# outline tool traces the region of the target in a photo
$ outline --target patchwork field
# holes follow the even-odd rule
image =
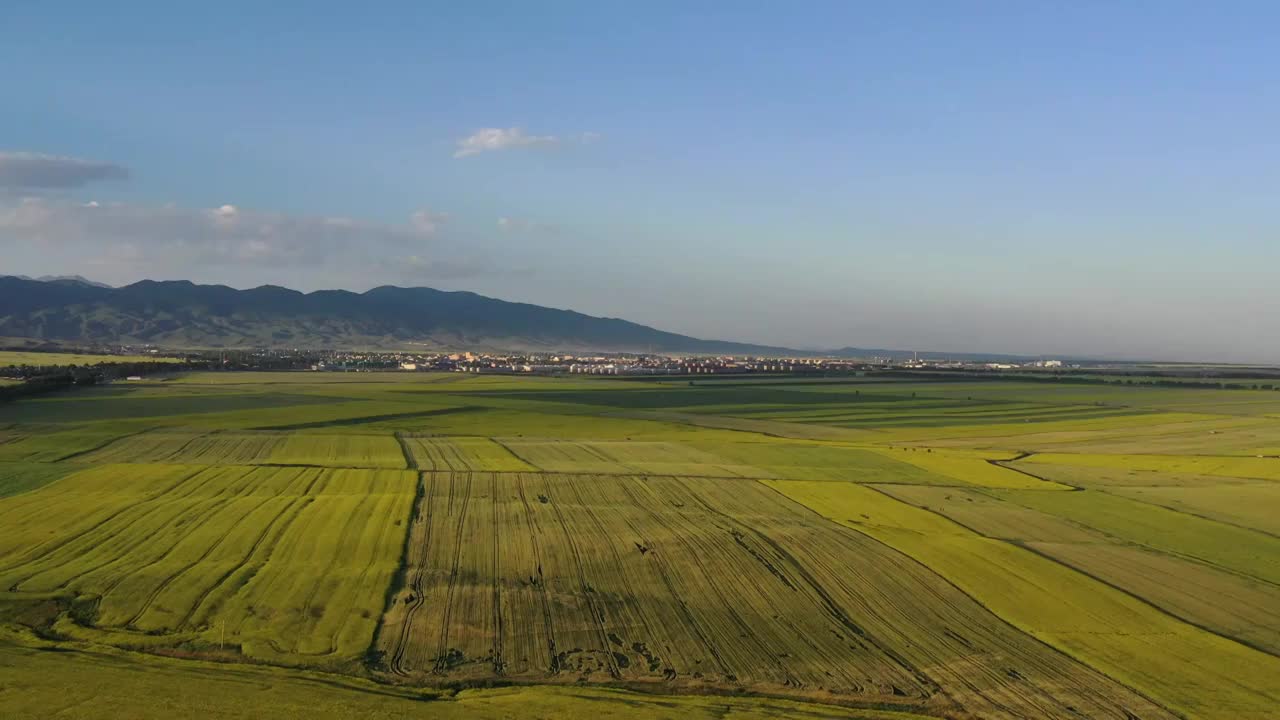
[[[74,715],[93,696],[102,717],[254,716],[245,703],[285,715],[393,717],[425,707],[437,717],[535,717],[1196,718],[1273,718],[1280,705],[1280,463],[1276,393],[1005,382],[936,383],[857,379],[804,382],[633,381],[421,374],[197,373],[162,382],[118,384],[0,406],[0,716]]]

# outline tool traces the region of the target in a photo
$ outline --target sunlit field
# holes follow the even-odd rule
[[[1274,718],[1280,698],[1280,392],[1015,383],[630,381],[446,374],[205,373],[81,389],[0,406],[0,716],[41,717],[93,702],[108,716],[520,717]]]

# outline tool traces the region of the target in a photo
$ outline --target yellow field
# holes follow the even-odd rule
[[[1018,461],[1021,465],[1052,464],[1170,473],[1186,473],[1272,480],[1280,481],[1280,458],[1258,457],[1151,455],[1119,454],[1110,455],[1088,454],[1039,453]]]
[[[321,717],[342,720],[391,720],[422,716],[440,720],[557,720],[574,716],[599,720],[784,720],[922,720],[921,716],[906,713],[815,705],[773,699],[651,695],[607,689],[542,687],[471,690],[452,695],[393,688],[386,685],[332,676],[256,666],[231,666],[98,651],[46,652],[40,648],[0,643],[0,703],[8,720],[36,720],[50,717],[91,718],[98,720],[167,720],[178,717],[242,720]]]
[[[114,633],[106,638],[118,643],[197,642],[236,645],[245,656],[306,664],[339,664],[357,659],[366,647],[382,606],[383,588],[391,579],[413,496],[414,476],[405,472],[293,468],[208,467],[185,465],[107,465],[77,473],[43,491],[13,498],[0,507],[0,522],[7,530],[0,542],[0,584],[13,599],[58,595],[91,600],[92,628]]]
[[[1280,659],[1178,621],[1125,594],[1021,548],[978,535],[932,513],[906,505],[867,487],[816,482],[763,481],[787,496],[844,525],[871,536],[927,565],[1015,626],[1140,691],[1169,708],[1196,717],[1271,718],[1280,703]],[[1053,497],[1071,495],[1052,490]]]

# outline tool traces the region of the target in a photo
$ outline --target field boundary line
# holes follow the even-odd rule
[[[692,498],[709,513],[722,518],[728,523],[743,528],[771,548],[809,587],[817,598],[830,619],[858,637],[863,639],[907,671],[928,690],[944,694],[940,685],[912,662],[884,645],[873,635],[854,621],[800,561],[775,540],[756,527],[743,522],[714,507],[679,478],[675,478],[676,482],[686,489]]]
[[[399,445],[405,461],[407,470],[420,471],[418,464],[409,447],[407,441],[402,432],[398,431],[393,434]]]
[[[58,463],[67,461],[73,458],[83,456],[103,449],[116,442],[151,432],[157,429],[153,427],[143,429],[135,432],[110,438],[90,448],[78,451],[59,457],[51,462]]]
[[[306,506],[312,489],[325,473],[317,471],[311,478],[303,492],[291,502],[265,527],[245,554],[242,560],[222,575],[201,594],[178,626],[179,629],[186,626],[194,617],[210,596],[233,575],[247,564],[258,552],[262,543],[282,519],[288,516],[288,520],[284,520],[284,530],[295,520],[302,508]]]
[[[1280,534],[1269,531],[1199,514],[1185,509],[1172,507],[1144,499],[1116,493],[1100,487],[1094,489],[1101,493],[1115,497],[1166,510],[1196,518],[1203,521],[1216,523],[1246,531],[1258,533],[1280,539]],[[1156,488],[1173,486],[1158,486],[1138,486]]]
[[[159,595],[180,577],[200,564],[224,543],[232,534],[224,533],[197,558],[172,574],[163,581],[152,591],[138,610],[129,620],[124,623],[124,627],[132,629],[137,621],[146,613]],[[253,496],[237,493],[215,509],[205,509],[205,517],[197,524],[188,528],[194,536],[196,530],[212,520],[225,509],[239,500]],[[280,495],[269,495],[248,511],[241,516],[246,518]],[[177,542],[165,554],[143,568],[150,567],[167,559],[177,547]]]
[[[428,473],[419,473],[419,483],[420,503],[415,503],[411,521],[405,540],[403,557],[405,575],[403,579],[406,587],[411,594],[396,644],[392,649],[392,658],[389,667],[394,674],[408,675],[403,665],[404,656],[407,650],[412,625],[418,609],[425,603],[422,581],[422,574],[431,543],[434,525],[433,500],[435,493],[436,473],[430,473],[430,488],[426,482]],[[414,568],[412,576],[409,575],[409,556],[412,551],[412,540],[413,524],[420,522],[425,524],[424,536],[420,546],[421,552],[420,562]],[[394,602],[395,593],[394,584],[388,595],[389,602]],[[375,633],[375,640],[380,634]],[[425,516],[422,510],[425,506]]]
[[[1006,543],[1023,549],[1075,572],[1079,573],[1130,597],[1139,602],[1171,618],[1228,641],[1234,642],[1262,653],[1276,657],[1280,657],[1280,653],[1260,647],[1246,640],[1222,633],[1205,626],[1197,622],[1180,616],[1159,606],[1147,599],[1111,582],[1101,578],[1086,570],[1054,557],[1021,541],[1000,540]],[[1219,569],[1215,566],[1210,566]]]
[[[469,405],[456,407],[440,408],[429,410],[354,417],[326,421],[260,426],[246,429],[257,431],[272,430],[286,431],[327,428],[328,427],[347,427],[368,424],[385,421],[444,415],[489,409],[484,406]]]
[[[963,596],[968,598],[998,621],[1016,633],[1077,664],[1144,699],[1173,716],[1185,720],[1192,720],[1182,713],[1174,710],[1153,698],[1148,694],[1117,679],[1080,658],[1020,628],[975,597],[961,588],[945,576],[909,554],[877,538],[870,534],[827,518],[816,510],[801,502],[764,483],[760,483],[789,503],[794,504],[821,521],[869,539],[922,568]],[[872,487],[865,486],[891,500],[909,507],[914,507]],[[954,522],[949,518],[938,515],[948,522]],[[936,515],[933,511],[925,511]]]
[[[46,541],[54,545],[43,550],[44,544],[36,545],[25,552],[20,560],[0,567],[0,572],[8,572],[19,568],[82,538],[100,528],[122,514],[137,507],[137,503],[122,507],[91,526],[71,536],[54,540]],[[184,474],[171,485],[162,490],[159,494],[166,494],[205,470],[209,466],[199,466],[195,470]],[[147,495],[148,500],[155,495]],[[10,589],[16,591],[16,586]]]
[[[58,589],[65,588],[77,578],[115,566],[126,560],[134,550],[155,539],[155,535],[138,538],[127,544],[114,559],[106,560],[62,583]],[[146,508],[136,517],[128,521],[126,525],[116,530],[110,537],[114,538],[129,534],[134,525],[147,520],[153,516],[162,516],[167,507],[165,503],[157,502]],[[183,494],[182,499],[197,497],[196,493],[218,480],[222,467],[216,466],[205,466],[202,472],[207,472],[209,476]],[[104,589],[99,593],[103,598],[126,578],[127,573],[108,583]],[[198,500],[194,500],[192,507],[188,507],[177,515],[168,518],[168,523],[172,523],[194,511],[206,509],[194,507]],[[212,509],[215,513],[232,500],[232,497],[215,501]],[[157,558],[145,564],[143,568],[150,567],[174,550],[172,546]],[[48,569],[60,568],[80,558],[72,557]],[[198,518],[197,528],[208,521],[208,516]],[[145,507],[141,504],[134,504],[132,508]]]
[[[1222,572],[1272,587],[1280,588],[1280,583],[1239,570],[1221,565],[1206,559],[1171,550],[1163,549],[1135,540],[1122,537],[1102,529],[1087,524],[1080,520],[1049,512],[1025,505],[1011,498],[1005,498],[991,493],[1008,489],[1000,488],[976,488],[977,492],[998,501],[1008,502],[1018,507],[1047,515],[1090,532],[1099,534],[1121,546],[1139,547],[1154,553],[1209,567]],[[1268,537],[1273,537],[1268,533],[1204,518],[1196,518],[1212,523],[1250,532],[1256,532]],[[1134,500],[1135,503],[1162,510],[1177,513],[1178,511],[1162,506]],[[977,531],[932,510],[926,510],[973,532]],[[1099,494],[1123,500],[1133,500],[1124,496],[1096,490]],[[987,538],[1002,541],[1001,538]],[[893,497],[885,493],[880,493],[889,497]],[[917,507],[908,503],[903,503],[913,507]],[[894,498],[898,502],[903,502]]]

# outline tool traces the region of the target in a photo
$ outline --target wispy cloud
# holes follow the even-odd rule
[[[497,221],[498,228],[503,231],[517,233],[517,232],[536,233],[555,233],[559,228],[555,225],[529,219],[508,217],[499,217]]]
[[[447,215],[423,209],[412,214],[404,224],[379,223],[342,216],[304,216],[250,209],[227,203],[213,208],[189,208],[102,202],[74,202],[59,198],[29,197],[6,202],[0,197],[0,251],[14,258],[51,254],[80,258],[90,265],[107,266],[136,274],[185,272],[198,268],[260,271],[265,269],[327,269],[371,277],[392,274],[421,278],[459,276],[481,272],[485,264],[462,257],[441,236],[446,227]]]
[[[521,127],[510,128],[485,128],[457,141],[454,158],[461,158],[485,152],[499,151],[513,148],[556,145],[560,142],[559,137],[548,135],[529,135]]]
[[[461,158],[483,153],[526,147],[569,145],[585,145],[594,143],[602,139],[602,134],[595,132],[582,132],[565,136],[547,135],[530,135],[518,126],[509,128],[484,128],[456,141],[454,158]]]
[[[127,179],[129,175],[128,169],[113,163],[28,152],[0,151],[0,187],[12,189],[25,189],[30,190],[78,188],[95,181]]]

